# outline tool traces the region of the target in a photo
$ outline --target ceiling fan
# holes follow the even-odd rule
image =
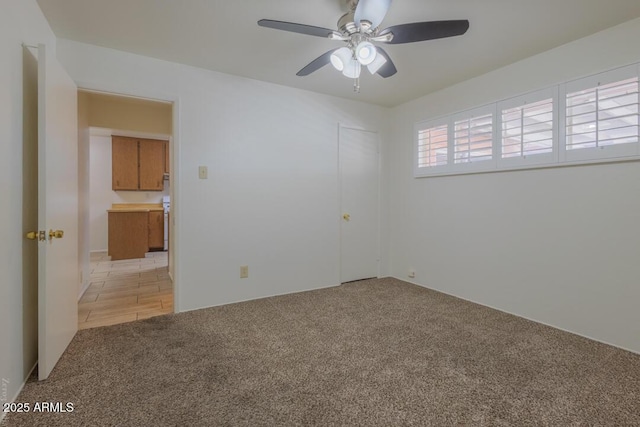
[[[371,74],[377,74],[385,78],[393,76],[398,70],[385,50],[372,43],[402,44],[456,36],[466,33],[469,27],[469,20],[455,20],[420,22],[396,25],[381,29],[379,27],[391,4],[391,0],[346,0],[349,11],[338,20],[337,31],[325,28],[295,23],[264,19],[257,22],[259,26],[347,42],[345,46],[330,50],[314,60],[299,71],[297,76],[306,76],[330,63],[345,76],[356,80],[354,90],[359,91],[359,79],[362,66],[366,66]]]

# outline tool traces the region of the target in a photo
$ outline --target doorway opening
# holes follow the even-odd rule
[[[174,312],[174,297],[175,289],[172,276],[174,255],[174,247],[171,243],[170,209],[173,192],[172,160],[173,142],[173,103],[110,93],[80,89],[78,93],[79,161],[79,264],[81,268],[81,289],[78,304],[78,330],[129,322]]]

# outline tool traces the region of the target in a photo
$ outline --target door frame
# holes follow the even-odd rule
[[[107,85],[84,81],[76,81],[78,90],[98,92],[117,96],[141,98],[145,99],[172,103],[172,132],[169,145],[170,151],[169,191],[171,202],[170,229],[168,259],[169,274],[173,283],[174,313],[178,313],[180,305],[180,294],[179,290],[181,280],[180,263],[180,249],[181,245],[180,234],[180,222],[175,219],[181,217],[180,202],[180,167],[179,163],[180,155],[180,96],[170,94],[160,91],[154,91],[126,88],[116,85]]]
[[[341,135],[343,129],[360,131],[375,134],[378,157],[377,172],[378,177],[377,182],[377,211],[378,215],[377,224],[377,246],[376,250],[377,258],[377,277],[379,278],[381,274],[382,252],[381,246],[382,230],[382,210],[381,206],[382,200],[382,188],[381,181],[382,175],[381,146],[381,139],[380,132],[376,130],[372,130],[357,126],[349,125],[338,121],[337,132],[337,167],[338,177],[337,181],[338,201],[337,223],[339,240],[338,241],[337,262],[338,268],[339,284],[343,283],[342,280],[342,240],[343,236],[342,229],[342,216],[343,212],[342,199],[342,170],[340,160]]]

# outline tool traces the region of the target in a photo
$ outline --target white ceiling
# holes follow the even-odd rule
[[[347,10],[343,0],[39,0],[39,4],[55,33],[59,37],[298,88],[388,106],[396,105],[640,16],[640,0],[395,0],[381,27],[428,20],[470,19],[470,30],[461,37],[402,45],[391,45],[384,47],[396,64],[398,74],[386,79],[363,72],[360,94],[353,93],[353,81],[344,77],[329,65],[307,77],[296,77],[296,72],[324,52],[343,43],[320,38],[259,27],[257,21],[263,18],[301,23],[334,29],[338,18]]]

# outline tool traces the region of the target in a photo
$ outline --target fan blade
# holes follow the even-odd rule
[[[359,0],[355,11],[354,20],[357,25],[359,25],[361,20],[366,20],[371,22],[371,28],[377,28],[381,23],[386,15],[391,3],[391,0]]]
[[[279,21],[264,19],[258,20],[258,25],[264,27],[286,31],[303,34],[327,38],[335,31],[329,29],[302,24]]]
[[[464,34],[469,29],[469,20],[450,20],[448,21],[437,21],[423,22],[404,24],[389,27],[380,32],[380,36],[391,32],[393,35],[393,39],[385,43],[392,44],[400,44],[416,42],[456,36]]]
[[[296,75],[299,76],[306,76],[316,71],[326,65],[330,63],[330,58],[333,53],[339,49],[334,49],[325,53],[314,60],[306,66],[299,71]]]
[[[378,53],[384,57],[387,61],[377,72],[381,77],[386,78],[390,77],[396,74],[397,70],[393,62],[387,53],[381,47],[377,46],[376,48]]]

